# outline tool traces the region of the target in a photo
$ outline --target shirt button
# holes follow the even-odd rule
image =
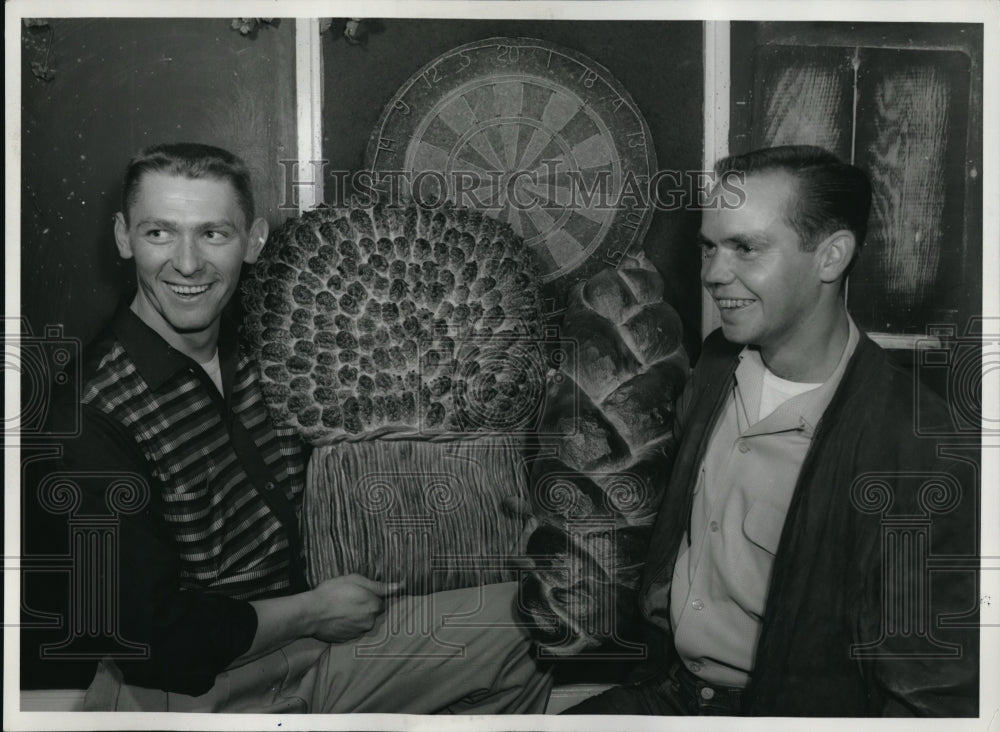
[[[717,532],[719,529],[719,525],[717,521],[711,521],[709,525],[710,530],[713,532]]]
[[[745,441],[741,440],[737,442],[737,447],[740,452],[745,454],[745,453],[749,452],[750,448]]]
[[[272,481],[267,481],[269,482],[266,482],[264,487],[266,491],[272,491],[276,488],[276,484]]]
[[[700,599],[695,599],[691,604],[694,610],[702,610],[705,606],[704,602]]]
[[[703,687],[700,692],[700,696],[705,700],[710,700],[714,697],[715,693],[714,689],[707,687]]]

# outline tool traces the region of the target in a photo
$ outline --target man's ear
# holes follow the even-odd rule
[[[258,258],[267,239],[269,229],[266,220],[262,218],[257,218],[250,227],[248,244],[246,253],[243,261],[247,263],[254,263]]]
[[[133,253],[128,235],[128,227],[123,212],[118,212],[115,216],[114,233],[117,246],[120,256],[124,259],[129,259],[133,257]]]
[[[843,277],[854,255],[856,243],[854,234],[847,230],[838,230],[822,241],[817,248],[818,260],[821,281],[832,284]]]

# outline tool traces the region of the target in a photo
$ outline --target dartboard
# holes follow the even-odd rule
[[[574,274],[573,280],[606,264],[616,265],[633,245],[640,245],[652,212],[647,187],[657,163],[647,124],[626,90],[604,67],[578,52],[542,40],[496,37],[456,47],[427,64],[400,88],[384,109],[366,150],[367,165],[380,187],[402,191],[424,205],[438,205],[446,201],[476,208],[509,224],[532,247],[546,283]]]

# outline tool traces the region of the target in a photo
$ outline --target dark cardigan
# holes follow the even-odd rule
[[[745,714],[769,716],[888,716],[904,715],[977,716],[979,653],[978,617],[979,439],[956,434],[948,439],[921,437],[915,427],[915,404],[919,404],[921,425],[951,425],[946,402],[921,388],[918,396],[912,375],[890,362],[883,350],[863,334],[841,382],[814,435],[795,488],[773,566],[762,629],[744,705]],[[726,342],[718,330],[709,337],[676,412],[681,444],[654,529],[640,597],[644,616],[650,621],[654,654],[669,658],[675,654],[670,634],[669,595],[674,563],[690,520],[693,489],[711,429],[730,389],[741,346]],[[895,580],[883,581],[883,556],[893,557],[896,536],[925,536],[929,543],[914,550],[944,570],[930,572],[919,562],[903,562]],[[927,587],[930,594],[905,599],[904,592]],[[878,502],[889,495],[892,503],[883,511]],[[938,452],[944,444],[951,446],[947,458]],[[916,625],[893,625],[904,617]],[[895,598],[904,610],[891,610]]]

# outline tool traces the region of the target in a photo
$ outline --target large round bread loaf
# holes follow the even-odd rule
[[[410,205],[395,208],[377,203],[370,207],[317,208],[289,221],[272,234],[259,260],[244,281],[245,336],[260,363],[263,395],[276,423],[294,426],[313,447],[303,501],[303,540],[311,583],[354,571],[378,580],[403,581],[407,590],[417,593],[513,578],[493,557],[508,555],[517,544],[521,525],[500,509],[503,497],[527,495],[522,435],[536,426],[543,399],[547,362],[542,342],[538,280],[530,251],[510,227],[474,211],[446,205],[433,210]]]
[[[552,654],[571,655],[601,647],[623,647],[636,625],[636,597],[651,527],[668,479],[675,447],[672,432],[675,400],[683,388],[690,367],[681,343],[682,329],[678,314],[663,299],[663,281],[649,261],[641,257],[628,257],[617,270],[606,269],[572,289],[559,336],[575,347],[576,355],[549,378],[541,433],[555,438],[540,437],[539,457],[532,461],[530,485],[533,508],[540,524],[527,544],[536,566],[522,581],[522,613],[532,623],[536,639]]]
[[[245,336],[260,360],[263,393],[276,421],[293,424],[312,445],[377,436],[388,433],[508,432],[510,416],[541,400],[545,366],[538,340],[541,331],[537,275],[530,251],[509,227],[477,212],[445,205],[432,211],[412,205],[400,207],[377,204],[369,207],[317,208],[285,223],[271,235],[261,257],[244,279]]]

